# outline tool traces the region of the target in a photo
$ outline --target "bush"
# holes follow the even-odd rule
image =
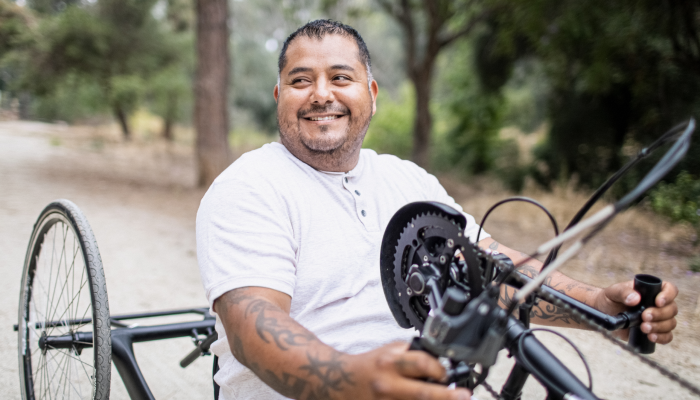
[[[698,231],[700,231],[700,179],[696,179],[686,171],[682,171],[673,183],[661,183],[658,188],[651,192],[650,196],[652,209],[659,214],[666,216],[677,222],[684,221],[690,223]]]
[[[410,84],[405,82],[400,91],[400,99],[394,100],[385,92],[380,91],[377,98],[377,111],[373,118],[364,141],[363,147],[372,149],[381,154],[392,154],[403,159],[410,159],[413,141],[412,137],[415,108],[415,95]]]

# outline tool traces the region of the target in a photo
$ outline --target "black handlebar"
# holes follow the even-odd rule
[[[509,317],[506,335],[506,347],[520,365],[527,365],[530,373],[548,389],[549,394],[548,399],[569,399],[574,395],[583,400],[599,400],[583,382],[582,382],[564,365],[533,335],[524,327],[522,323],[513,317]],[[522,334],[527,336],[521,338]]]
[[[634,289],[641,294],[641,300],[635,311],[640,314],[641,319],[641,313],[647,308],[654,306],[656,297],[661,291],[662,284],[662,280],[654,276],[645,274],[637,274],[634,280]],[[647,334],[643,333],[638,325],[630,329],[629,341],[629,345],[633,347],[642,354],[652,354],[655,350],[655,343],[649,340]]]
[[[204,353],[209,351],[210,346],[218,339],[218,333],[214,332],[199,343],[196,348],[181,360],[180,365],[183,369],[188,366]]]

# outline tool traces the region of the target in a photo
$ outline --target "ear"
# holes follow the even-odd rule
[[[276,103],[278,102],[279,94],[279,85],[275,85],[273,92],[273,95]]]
[[[378,85],[376,81],[377,80],[372,80],[372,82],[370,85],[370,91],[372,98],[372,114],[373,116],[376,112],[376,102],[378,91]]]

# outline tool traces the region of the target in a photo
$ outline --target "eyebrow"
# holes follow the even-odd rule
[[[330,67],[332,68],[330,69],[337,70],[355,71],[355,69],[348,65],[344,64],[337,64]]]
[[[307,72],[311,72],[312,70],[311,68],[307,67],[295,67],[288,73],[288,77],[289,76],[300,73]]]
[[[312,68],[306,67],[296,67],[289,71],[288,76],[289,76],[300,73],[308,72],[312,72]],[[348,65],[344,64],[337,64],[332,66],[331,65],[330,69],[335,70],[341,70],[350,71],[354,72],[356,70],[354,68]]]

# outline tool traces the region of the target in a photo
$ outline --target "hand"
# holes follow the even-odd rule
[[[408,351],[408,343],[393,343],[370,352],[348,357],[348,366],[356,385],[352,387],[358,391],[352,394],[353,398],[372,399],[396,399],[467,400],[471,398],[471,394],[467,389],[461,388],[450,390],[444,385],[417,380],[421,378],[427,378],[437,381],[444,381],[447,373],[437,359],[422,351]]]
[[[675,299],[678,293],[677,287],[669,282],[663,282],[661,291],[655,299],[655,307],[648,308],[642,314],[641,331],[647,334],[648,338],[653,342],[661,344],[666,344],[672,341],[673,337],[672,331],[677,325],[675,317],[679,311]],[[615,315],[639,304],[641,300],[640,294],[633,289],[633,280],[612,285],[598,292],[593,303],[594,307],[610,315]],[[624,330],[619,332],[619,337],[626,340],[629,335],[629,330]]]

